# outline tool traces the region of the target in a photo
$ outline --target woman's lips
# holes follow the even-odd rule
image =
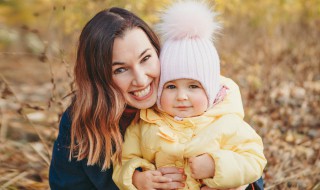
[[[134,93],[132,94],[138,97],[143,97],[147,95],[149,92],[150,94],[150,85],[147,85],[149,86],[144,89],[139,91],[132,92]]]
[[[143,89],[138,91],[130,92],[131,95],[137,100],[143,100],[148,98],[152,95],[153,91],[153,87],[152,84],[154,83],[150,83],[147,87]]]

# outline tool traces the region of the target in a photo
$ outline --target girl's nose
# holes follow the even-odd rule
[[[181,101],[189,99],[188,98],[187,93],[183,90],[178,90],[177,99],[177,100]]]

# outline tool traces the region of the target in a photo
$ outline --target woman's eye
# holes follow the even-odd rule
[[[164,88],[169,89],[175,89],[177,87],[174,85],[168,85]]]
[[[152,55],[146,55],[142,60],[141,62],[143,63],[147,61],[151,56]]]
[[[119,74],[124,72],[128,69],[122,67],[120,68],[115,69],[113,73],[115,74]]]
[[[189,88],[193,89],[197,88],[201,88],[197,85],[190,85]]]

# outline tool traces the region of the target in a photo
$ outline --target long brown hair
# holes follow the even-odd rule
[[[77,160],[88,159],[87,165],[100,164],[104,170],[110,167],[112,161],[121,162],[122,140],[122,136],[119,127],[119,121],[125,108],[125,99],[119,88],[112,82],[112,57],[113,45],[115,38],[122,37],[126,31],[137,27],[143,30],[146,34],[159,55],[160,45],[158,38],[145,22],[132,13],[124,9],[118,8],[111,8],[97,13],[84,27],[80,36],[76,62],[74,70],[75,78],[75,82],[77,90],[72,105],[72,119],[70,154],[69,159],[76,156]]]

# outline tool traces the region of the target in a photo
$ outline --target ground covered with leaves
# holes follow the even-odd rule
[[[298,22],[279,26],[273,30],[268,30],[261,27],[248,27],[252,23],[240,22],[233,26],[228,25],[218,40],[217,45],[221,60],[222,74],[233,79],[240,87],[246,115],[245,119],[263,138],[268,164],[264,171],[265,189],[284,190],[288,189],[307,190],[320,190],[320,58],[320,44],[318,40],[320,35],[319,20],[314,20],[310,22]],[[59,56],[51,57],[45,54],[1,53],[0,74],[0,189],[49,189],[48,180],[48,170],[51,157],[52,146],[58,132],[58,124],[61,114],[68,104],[71,98],[67,96],[72,90],[72,70],[74,57]]]

